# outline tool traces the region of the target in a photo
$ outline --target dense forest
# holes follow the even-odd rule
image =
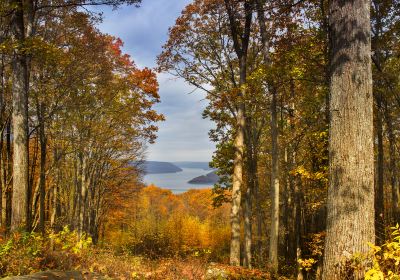
[[[116,9],[128,5],[140,8],[141,0],[0,0],[0,189],[1,195],[0,276],[22,275],[45,270],[84,271],[117,279],[400,279],[400,168],[399,164],[400,98],[400,2],[395,0],[195,0],[186,6],[170,30],[155,69],[137,67],[131,57],[123,52],[121,39],[100,32],[97,26],[103,16],[88,9],[94,6],[111,6]],[[147,146],[157,140],[157,124],[165,118],[153,108],[160,101],[157,73],[170,73],[206,94],[208,105],[202,115],[216,123],[208,137],[217,144],[210,166],[220,178],[212,189],[189,191],[178,195],[154,186],[144,186],[141,167]]]

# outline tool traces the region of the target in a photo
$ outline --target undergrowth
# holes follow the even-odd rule
[[[210,264],[204,256],[197,254],[184,258],[167,258],[155,260],[137,256],[124,252],[118,252],[110,248],[100,248],[93,245],[90,237],[83,236],[79,238],[77,233],[66,228],[57,233],[49,232],[43,236],[38,233],[13,233],[7,240],[0,240],[0,278],[15,275],[26,275],[41,271],[52,270],[92,272],[113,279],[143,279],[186,280],[215,279],[219,280],[226,279],[269,279],[267,274],[257,270],[249,270],[218,264]]]

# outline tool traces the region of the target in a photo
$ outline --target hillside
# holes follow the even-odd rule
[[[147,161],[143,163],[142,167],[145,174],[156,174],[171,173],[175,173],[180,172],[183,170],[181,168],[171,163],[167,162],[149,161]]]
[[[219,181],[219,177],[214,171],[209,173],[208,174],[196,177],[189,181],[188,183],[193,184],[214,184],[218,182]]]
[[[207,170],[212,170],[209,165],[209,162],[192,162],[187,161],[183,162],[173,162],[173,164],[181,168],[195,168]]]

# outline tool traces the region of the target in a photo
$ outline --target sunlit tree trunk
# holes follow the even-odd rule
[[[373,140],[373,107],[372,84],[371,57],[370,1],[366,0],[343,1],[339,0],[331,0],[330,5],[330,15],[329,19],[331,28],[332,49],[330,92],[330,117],[329,156],[330,160],[329,173],[329,184],[327,204],[327,231],[324,258],[323,273],[323,280],[340,279],[346,279],[343,263],[343,259],[349,258],[354,252],[367,253],[369,249],[367,243],[375,241],[374,220],[374,163]],[[355,274],[354,279],[362,279],[364,271]],[[367,262],[360,264],[366,268]]]
[[[243,163],[244,141],[244,129],[245,123],[244,108],[244,104],[241,102],[238,107],[237,115],[236,130],[236,134],[234,144],[235,149],[234,168],[233,176],[232,195],[232,205],[230,217],[231,219],[231,240],[230,257],[230,261],[231,265],[240,265],[240,215],[241,193],[241,189],[243,185]]]

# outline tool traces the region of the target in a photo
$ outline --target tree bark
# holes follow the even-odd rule
[[[26,56],[19,47],[14,49],[12,61],[12,100],[13,109],[12,113],[13,133],[13,184],[12,207],[11,230],[17,230],[19,227],[29,231],[30,226],[29,222],[30,210],[28,198],[29,198],[28,175],[28,108],[28,100],[27,96],[28,86]],[[15,9],[12,14],[11,23],[11,35],[12,41],[21,44],[24,40],[24,28],[23,5],[21,0],[11,0],[10,3]]]
[[[329,173],[330,178],[327,203],[327,232],[324,256],[323,275],[323,280],[340,279],[346,279],[342,261],[357,252],[366,254],[369,250],[367,242],[375,242],[374,219],[374,171],[373,128],[373,109],[371,55],[370,1],[364,0],[345,1],[339,0],[331,0],[330,5],[330,20],[332,44],[331,76],[330,87],[331,96],[330,100]],[[355,274],[354,279],[362,279],[364,271]],[[365,262],[361,264],[365,269],[369,265]]]

